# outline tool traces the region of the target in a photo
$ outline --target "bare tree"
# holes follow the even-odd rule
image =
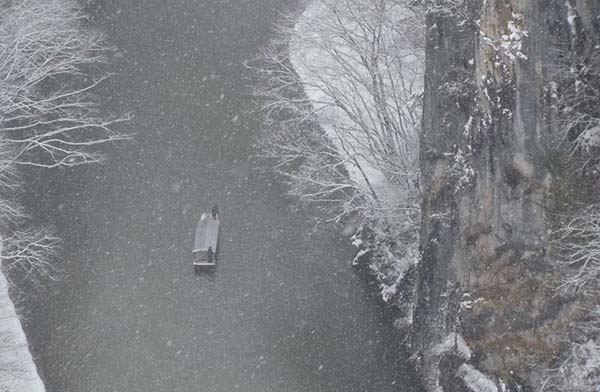
[[[265,156],[277,161],[275,168],[288,177],[289,194],[304,204],[316,206],[323,210],[323,216],[328,216],[328,220],[336,222],[350,215],[361,214],[366,202],[361,188],[355,183],[349,180],[346,168],[347,162],[353,157],[343,157],[338,150],[324,134],[319,132],[314,124],[302,122],[315,134],[307,134],[306,129],[298,129],[296,136],[290,139],[288,132],[293,128],[286,128],[285,132],[272,134],[268,141],[268,145],[263,150]],[[275,129],[276,125],[272,123],[271,130]]]
[[[264,52],[258,64],[254,67],[262,78],[261,88],[257,93],[262,99],[266,122],[261,148],[265,156],[273,160],[275,168],[288,179],[291,194],[302,202],[318,208],[325,220],[337,222],[349,218],[356,224],[352,242],[358,251],[352,265],[357,265],[368,259],[370,272],[377,278],[383,300],[402,309],[403,325],[410,325],[412,318],[410,303],[412,285],[405,284],[411,277],[418,258],[418,239],[420,216],[420,194],[418,186],[418,139],[421,118],[424,57],[424,20],[419,10],[410,9],[410,0],[314,0],[299,20],[296,15],[285,18],[279,28],[278,37]]]
[[[567,268],[567,274],[563,282],[563,288],[579,290],[584,289],[597,289],[600,281],[600,211],[597,206],[591,206],[570,217],[565,218],[554,232],[554,246],[560,253],[560,259]]]
[[[49,168],[72,166],[104,160],[103,146],[130,137],[116,131],[115,127],[121,122],[130,119],[129,115],[114,117],[105,114],[94,95],[96,89],[110,76],[106,71],[108,58],[113,49],[107,44],[104,35],[90,27],[90,23],[76,0],[15,0],[3,3],[0,18],[0,220],[3,249],[0,259],[5,270],[20,272],[13,276],[27,277],[52,276],[52,256],[57,252],[57,240],[47,228],[35,229],[30,226],[26,215],[21,206],[13,201],[19,189],[20,181],[17,168],[22,165]]]
[[[102,34],[86,28],[87,20],[76,1],[70,0],[19,0],[11,2],[0,18],[0,133],[2,143],[13,149],[12,157],[4,157],[4,163],[49,167],[70,166],[99,161],[104,157],[99,147],[128,137],[113,131],[113,126],[129,117],[108,117],[101,112],[93,95],[94,90],[109,76],[101,69],[111,48],[106,45]]]
[[[5,392],[15,391],[15,386],[17,383],[18,379],[24,376],[25,372],[19,359],[14,356],[12,350],[0,350],[0,391]],[[0,331],[0,347],[4,348],[7,347],[11,347],[12,343],[12,336],[6,331]],[[0,322],[5,321],[0,319]]]
[[[558,51],[558,58],[552,69],[552,81],[547,88],[548,96],[552,99],[554,111],[553,115],[557,121],[557,132],[549,135],[548,146],[551,150],[563,154],[567,153],[571,165],[575,170],[575,175],[584,172],[597,174],[600,163],[600,48],[593,42],[588,42],[585,34],[579,34],[575,25],[576,15],[572,14],[569,18],[572,22],[572,31],[570,49]],[[574,12],[573,8],[569,5],[570,13]]]
[[[356,0],[319,0],[310,7],[317,12],[306,12],[297,26],[292,19],[286,19],[280,29],[279,39],[265,51],[259,72],[264,78],[263,88],[258,94],[265,99],[264,110],[268,120],[267,156],[277,160],[277,166],[291,180],[293,192],[305,200],[316,203],[324,202],[338,205],[334,219],[368,208],[390,209],[402,204],[417,192],[418,133],[421,107],[423,40],[422,20],[410,11],[402,1],[380,0],[366,3]],[[321,134],[315,131],[316,123],[324,127]]]
[[[44,279],[54,279],[56,270],[54,263],[59,248],[57,239],[49,228],[37,228],[31,225],[22,206],[14,201],[20,189],[19,165],[49,168],[72,166],[104,160],[104,145],[130,138],[114,130],[118,123],[130,119],[128,115],[117,117],[106,116],[101,109],[93,92],[110,76],[104,69],[111,49],[101,33],[89,28],[89,22],[76,0],[13,0],[0,3],[0,266],[15,287],[24,280],[38,284]],[[0,390],[12,390],[24,380],[30,377],[31,364],[19,356],[22,342],[15,345],[13,331],[0,327]]]
[[[3,237],[3,251],[0,255],[0,260],[7,272],[21,280],[38,280],[42,277],[46,279],[54,279],[56,270],[52,261],[56,255],[59,249],[59,239],[53,235],[51,230],[46,228],[36,229],[29,228],[13,230],[10,235]]]

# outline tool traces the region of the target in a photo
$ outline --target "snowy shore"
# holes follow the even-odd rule
[[[417,261],[417,234],[418,213],[406,212],[418,208],[418,194],[413,181],[393,180],[396,172],[403,172],[407,178],[416,179],[418,155],[418,138],[420,123],[421,93],[423,88],[424,54],[419,30],[420,20],[412,11],[398,3],[390,2],[380,13],[361,8],[360,3],[337,7],[334,0],[313,0],[296,21],[289,45],[289,59],[317,116],[318,122],[344,162],[350,180],[362,188],[365,195],[376,194],[377,200],[365,203],[363,222],[372,235],[364,242],[359,232],[352,240],[358,251],[353,263],[368,258],[370,270],[379,282],[381,294],[384,301],[400,305],[401,287],[407,272]],[[380,147],[388,143],[390,134],[394,135],[392,143],[394,147],[382,154]],[[388,130],[381,119],[388,116],[395,125]],[[368,31],[381,31],[376,45]],[[401,162],[391,171],[386,159],[393,163]]]
[[[341,155],[347,159],[349,155],[355,156],[363,172],[348,159],[346,169],[351,179],[367,189],[366,178],[374,189],[379,198],[389,203],[396,201],[397,190],[386,178],[385,174],[368,159],[369,151],[365,150],[365,144],[354,132],[351,136],[348,130],[356,127],[349,115],[333,101],[339,97],[351,97],[358,94],[363,98],[366,106],[357,110],[363,111],[372,106],[371,97],[362,81],[353,86],[347,78],[339,77],[348,73],[342,66],[334,51],[338,50],[346,55],[346,60],[356,74],[356,79],[368,78],[360,64],[360,59],[354,48],[349,48],[343,42],[334,38],[335,31],[330,31],[328,23],[319,24],[315,22],[334,19],[330,6],[322,0],[313,0],[295,24],[294,30],[295,34],[290,43],[290,61],[304,85],[305,93],[317,112],[320,125]],[[331,90],[337,90],[337,97],[332,97]],[[351,29],[353,24],[349,20],[345,21]]]
[[[0,357],[0,390],[13,392],[44,392],[45,388],[32,357],[25,334],[13,303],[9,296],[9,285],[7,280],[3,273],[0,273],[0,341],[1,348]]]

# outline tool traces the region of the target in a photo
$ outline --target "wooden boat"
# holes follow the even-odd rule
[[[211,213],[202,213],[201,217],[197,225],[194,241],[194,247],[192,252],[194,269],[198,270],[204,268],[216,266],[216,257],[218,241],[219,227],[218,207],[214,206]]]

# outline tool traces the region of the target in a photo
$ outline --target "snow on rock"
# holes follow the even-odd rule
[[[470,349],[461,335],[454,332],[450,332],[443,341],[434,346],[431,350],[431,355],[438,356],[447,353],[454,353],[458,355],[463,359],[467,361],[471,359],[472,354]]]
[[[36,367],[29,349],[27,341],[15,308],[8,294],[8,283],[4,274],[0,272],[0,375],[0,391],[19,392],[45,392],[45,387],[38,374]]]
[[[512,18],[507,25],[505,34],[501,34],[499,39],[496,40],[480,32],[482,37],[483,42],[491,46],[496,52],[501,53],[512,62],[519,60],[528,60],[528,56],[523,53],[523,40],[529,36],[529,32],[522,27],[524,16],[520,14],[513,13]]]
[[[362,249],[364,244],[364,242],[361,237],[362,232],[362,228],[361,228],[355,232],[351,238],[351,243],[354,247],[358,249]]]
[[[457,371],[456,376],[464,381],[465,385],[473,392],[498,392],[498,389],[495,383],[480,372],[471,366],[467,364],[462,364]]]
[[[586,151],[590,149],[600,147],[600,126],[595,126],[597,127],[592,127],[583,132],[577,139],[576,143],[578,148]]]
[[[460,309],[463,310],[470,310],[474,307],[473,306],[480,302],[484,301],[484,297],[480,297],[474,300],[471,299],[471,297],[470,293],[464,293],[463,296],[462,300],[460,303]]]
[[[568,21],[570,27],[571,39],[571,43],[573,48],[577,41],[577,24],[576,26],[577,15],[576,11],[570,3],[570,1],[566,0],[565,3],[568,13],[567,21]]]
[[[381,251],[386,253],[380,262],[375,262],[370,267],[372,271],[379,281],[379,285],[382,298],[385,302],[389,302],[396,294],[409,268],[418,262],[419,253],[416,241],[404,249],[404,254],[400,256],[396,255],[386,246],[381,246]]]

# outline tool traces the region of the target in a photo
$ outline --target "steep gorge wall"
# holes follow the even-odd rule
[[[575,311],[553,294],[558,279],[550,258],[545,199],[554,182],[547,164],[546,144],[556,125],[548,91],[559,52],[573,50],[574,33],[600,38],[600,3],[594,0],[466,0],[462,3],[439,1],[427,18],[426,68],[423,125],[421,139],[421,168],[423,188],[421,243],[422,258],[417,279],[413,347],[417,364],[430,391],[442,386],[447,391],[466,389],[465,383],[454,376],[464,361],[469,361],[497,382],[536,386],[535,369],[548,363],[561,349],[560,344]],[[473,352],[472,357],[462,352],[449,353],[438,348],[451,333],[462,335]]]

